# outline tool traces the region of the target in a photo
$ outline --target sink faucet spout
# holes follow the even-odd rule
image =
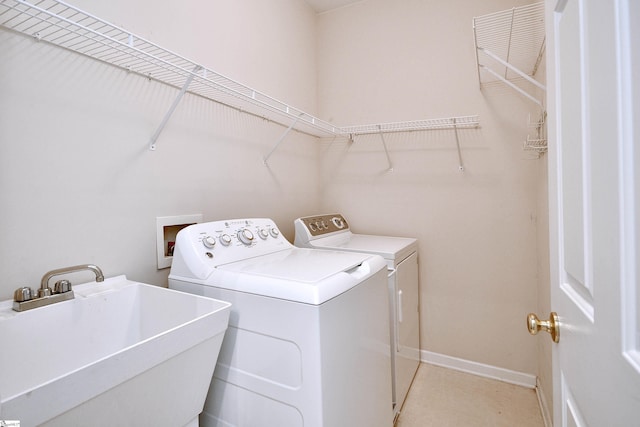
[[[96,278],[96,282],[100,282],[104,281],[104,276],[101,269],[97,266],[92,264],[84,264],[82,265],[72,266],[49,271],[42,277],[40,289],[44,290],[48,288],[48,283],[51,278],[55,276],[82,271],[88,270],[94,272]]]

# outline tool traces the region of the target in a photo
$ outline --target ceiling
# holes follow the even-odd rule
[[[352,4],[359,2],[363,0],[305,0],[316,12],[320,13]]]

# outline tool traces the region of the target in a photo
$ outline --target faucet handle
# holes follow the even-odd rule
[[[45,287],[47,288],[39,288],[37,292],[37,297],[40,298],[46,297],[52,295],[52,291],[50,287]]]
[[[29,301],[29,300],[33,299],[33,293],[30,287],[21,287],[17,289],[16,289],[14,293],[14,301],[19,302]]]
[[[72,286],[70,281],[65,279],[63,279],[56,282],[55,281],[54,287],[54,291],[53,289],[54,294],[58,294],[68,292],[72,290]]]

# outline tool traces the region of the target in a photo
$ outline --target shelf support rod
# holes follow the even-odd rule
[[[493,75],[501,81],[523,95],[538,105],[542,108],[544,107],[541,101],[536,98],[514,84],[508,80],[505,79],[501,76],[491,69],[483,65],[481,65],[482,68]]]
[[[475,48],[476,65],[476,69],[478,76],[478,78],[479,88],[482,89],[482,84],[480,70],[480,65],[478,51],[479,50],[478,43],[477,35],[476,18],[474,18],[473,21],[474,43],[476,50]]]
[[[510,59],[510,53],[512,45],[512,41],[514,22],[516,8],[514,7],[513,7],[511,13],[510,27],[508,41],[507,45],[507,49],[506,62],[508,63]],[[506,80],[507,76],[507,69],[505,69],[505,73],[504,77]]]
[[[382,130],[381,125],[378,125],[379,132],[382,142],[386,156],[387,160],[389,166],[388,171],[391,172],[393,171],[393,167],[388,151],[386,143],[384,137],[384,133]]]
[[[268,164],[268,160],[282,142],[297,123],[302,117],[305,113],[300,113],[300,114],[293,122],[285,131],[281,136],[275,145],[268,154],[264,157],[263,162],[266,166]]]
[[[459,170],[464,173],[464,167],[462,158],[458,132],[457,121],[456,123],[456,118],[453,118],[453,126],[455,134],[456,143],[459,162]]]
[[[149,149],[152,151],[156,149],[156,142],[159,136],[177,107],[179,103],[185,94],[195,75],[202,67],[197,65],[189,75],[179,93],[175,99],[156,130],[152,136],[150,142]]]
[[[509,63],[505,61],[485,48],[479,47],[478,49],[501,64],[508,68],[523,78],[539,88],[543,90],[547,90],[545,86],[522,71],[516,67]],[[482,66],[486,69],[489,67]]]

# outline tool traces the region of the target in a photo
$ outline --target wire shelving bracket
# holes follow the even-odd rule
[[[182,88],[162,120],[159,126],[152,136],[150,140],[149,150],[156,150],[156,142],[159,136],[166,125],[171,116],[177,107],[180,101],[186,92],[194,77],[196,72],[200,70],[202,67],[196,66],[191,73],[187,78]]]
[[[378,125],[379,131],[379,135],[380,135],[383,146],[386,156],[388,164],[388,171],[391,172],[393,171],[393,165],[390,157],[389,154],[387,146],[382,129],[381,125]]]
[[[453,118],[453,123],[455,135],[456,144],[458,156],[459,164],[459,170],[464,173],[464,166],[462,158],[461,150],[460,145],[458,131],[457,123],[456,122],[456,118]]]
[[[285,131],[281,136],[269,153],[263,158],[263,162],[266,166],[268,164],[268,160],[278,147],[284,140],[289,133],[294,127],[298,121],[301,117],[301,116],[297,117],[293,122]]]

